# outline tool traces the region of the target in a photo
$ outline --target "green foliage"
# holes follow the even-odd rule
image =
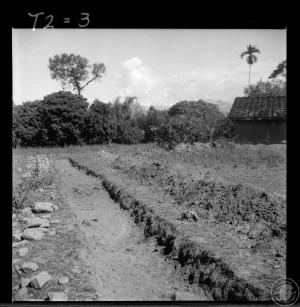
[[[260,51],[256,46],[249,44],[246,49],[246,51],[242,52],[240,56],[241,56],[242,59],[245,55],[246,56],[246,60],[249,65],[251,65],[257,62],[257,56],[254,54],[259,53],[260,53]]]
[[[286,67],[287,61],[285,60],[278,64],[278,65],[274,71],[273,71],[269,77],[269,79],[273,79],[278,77],[282,77],[286,79],[286,69],[287,69]]]
[[[117,143],[132,144],[136,144],[142,141],[144,137],[144,131],[135,126],[132,125],[130,121],[122,121],[118,123],[117,128],[117,134],[115,139],[113,140]]]
[[[153,106],[151,106],[148,111],[144,122],[144,127],[145,134],[144,141],[147,142],[152,142],[156,141],[157,137],[156,132],[157,128],[165,122],[167,118],[167,111],[156,110]]]
[[[195,142],[208,142],[210,139],[210,132],[208,128],[204,125],[202,120],[199,118],[181,115],[175,116],[170,116],[165,123],[162,124],[157,130],[157,140],[159,145],[165,148],[171,149],[175,147],[178,143],[188,143],[192,144]]]
[[[212,141],[214,131],[218,122],[224,118],[224,115],[221,113],[216,105],[199,100],[200,101],[182,101],[177,103],[170,108],[168,112],[170,118],[166,123],[161,125],[157,131],[158,139],[160,144],[169,148],[174,148],[179,142],[187,143]]]
[[[91,144],[97,144],[110,143],[116,136],[117,129],[115,113],[112,105],[104,103],[96,99],[92,105],[90,106],[85,119],[84,138],[86,143]]]
[[[81,96],[73,94],[70,92],[61,92],[51,94],[45,97],[38,107],[38,113],[40,118],[43,123],[43,129],[40,130],[40,134],[42,145],[53,146],[57,145],[61,146],[75,144],[81,144],[83,140],[84,117],[85,118],[88,106],[86,99]]]
[[[13,145],[15,148],[18,144],[24,147],[31,146],[37,146],[39,143],[39,131],[42,127],[41,121],[39,120],[37,108],[41,101],[35,101],[33,102],[26,102],[21,105],[17,105],[13,106],[13,119],[12,123],[13,137]]]
[[[286,96],[286,82],[282,80],[264,81],[260,80],[255,84],[250,86],[250,88],[244,88],[244,94],[250,97],[257,97],[278,96]]]
[[[79,55],[69,54],[64,53],[60,55],[55,55],[54,57],[49,59],[49,66],[51,77],[56,80],[60,80],[62,84],[63,89],[69,86],[74,90],[77,90],[78,95],[80,95],[82,90],[90,83],[95,80],[100,79],[106,70],[104,63],[95,63],[91,66],[88,61],[88,59],[83,57]],[[91,72],[91,78],[87,82],[83,84],[82,82],[86,81],[90,73],[88,68],[92,67]]]
[[[220,120],[216,123],[215,129],[213,133],[213,140],[216,140],[221,138],[232,139],[234,136],[234,125],[232,121],[227,117]]]

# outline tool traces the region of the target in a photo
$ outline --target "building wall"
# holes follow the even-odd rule
[[[278,144],[286,140],[286,120],[234,120],[234,129],[237,136],[237,143],[249,143],[256,144],[260,143],[267,144]]]

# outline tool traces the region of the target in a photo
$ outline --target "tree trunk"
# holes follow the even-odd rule
[[[250,76],[251,68],[251,64],[249,64],[249,86],[248,84],[249,90],[249,95],[250,93]]]

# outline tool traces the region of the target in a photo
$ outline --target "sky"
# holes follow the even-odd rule
[[[168,107],[181,100],[193,100],[204,99],[219,100],[232,103],[235,97],[243,95],[243,90],[248,84],[248,66],[245,59],[239,57],[249,43],[259,48],[261,52],[258,56],[258,62],[251,67],[251,83],[255,83],[261,79],[266,80],[270,74],[280,62],[286,59],[286,30],[228,30],[180,29],[38,29],[13,29],[12,43],[13,59],[13,99],[15,104],[41,99],[48,94],[62,90],[61,82],[51,79],[48,64],[50,58],[57,54],[66,53],[78,54],[88,59],[90,63],[104,63],[106,67],[106,72],[101,80],[90,83],[81,94],[91,103],[96,98],[104,102],[111,102],[119,96],[137,96],[140,103],[145,106],[151,105]]]

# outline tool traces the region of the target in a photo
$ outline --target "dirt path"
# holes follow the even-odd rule
[[[63,194],[67,195],[66,200],[76,216],[79,225],[86,238],[85,248],[82,252],[82,256],[90,267],[91,273],[91,280],[99,295],[99,300],[121,300],[125,301],[144,300],[169,300],[173,298],[175,291],[177,299],[194,300],[209,300],[203,293],[194,294],[191,288],[175,277],[172,264],[167,261],[159,252],[159,247],[152,241],[145,241],[142,231],[134,223],[130,218],[129,213],[120,209],[103,188],[100,181],[73,168],[67,160],[57,160],[56,164],[61,173]]]

